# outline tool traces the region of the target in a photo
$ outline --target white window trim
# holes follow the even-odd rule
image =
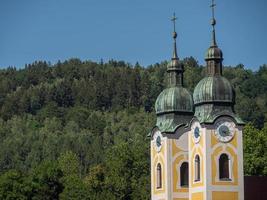
[[[221,151],[223,152],[220,152],[216,158],[216,172],[215,181],[218,182],[228,182],[232,183],[236,180],[234,180],[233,171],[233,167],[234,159],[229,152],[225,151]],[[229,180],[224,180],[219,178],[220,173],[219,168],[219,159],[222,154],[226,154],[228,156],[229,160],[228,159],[229,165]]]
[[[183,159],[178,163],[180,164],[176,165],[176,170],[178,178],[177,177],[176,189],[186,189],[188,188],[189,190],[189,180],[190,182],[189,177],[189,164],[188,160],[184,159]],[[185,161],[188,165],[188,187],[181,186],[181,176],[180,172],[181,166]]]
[[[193,166],[193,172],[194,170],[193,177],[193,183],[202,183],[201,172],[201,164],[202,160],[201,162],[201,156],[199,154],[195,154],[195,156],[193,158],[194,165]],[[199,169],[200,167],[199,174],[199,180],[196,179],[197,169],[196,165],[196,161],[194,160],[196,160],[196,156],[199,156],[199,166],[200,164]]]
[[[155,187],[156,191],[162,191],[163,189],[163,172],[164,174],[163,169],[162,165],[163,167],[163,165],[161,161],[158,161],[155,167]],[[157,167],[159,163],[161,166],[161,187],[158,187],[158,178]]]

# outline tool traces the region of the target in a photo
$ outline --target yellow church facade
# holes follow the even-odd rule
[[[161,136],[159,131],[157,130],[155,136],[154,134],[155,139],[151,141],[151,160],[151,172],[152,170],[151,179],[151,186],[152,196],[156,196],[158,197],[153,199],[188,199],[188,180],[180,180],[185,178],[180,175],[180,170],[186,170],[188,173],[188,153],[187,134],[183,134],[180,140],[171,139],[165,138]],[[162,144],[159,150],[156,143],[157,137],[162,137]],[[160,178],[160,171],[163,174]]]
[[[157,121],[156,125],[151,132],[150,148],[151,158],[151,200],[244,200],[243,148],[242,139],[242,129],[244,124],[234,111],[235,97],[235,92],[231,84],[222,74],[222,68],[223,54],[217,45],[215,34],[215,29],[216,21],[214,15],[214,2],[212,5],[212,37],[211,44],[207,51],[205,56],[206,64],[206,75],[195,87],[193,95],[184,87],[183,80],[184,67],[177,54],[176,45],[177,34],[175,28],[173,33],[174,45],[173,56],[167,67],[168,85],[159,95],[156,101],[155,106],[157,117]],[[172,19],[175,24],[176,17]]]
[[[192,127],[194,127],[191,131],[191,138],[189,135],[189,164],[190,162],[189,175],[190,182],[189,186],[190,190],[189,195],[189,199],[195,200],[193,199],[232,200],[239,200],[244,199],[244,185],[243,164],[242,127],[236,126],[232,119],[233,118],[223,116],[217,119],[212,125],[202,125],[198,122],[193,123]],[[220,127],[229,126],[233,134],[227,142],[218,136]],[[199,141],[196,141],[194,134],[194,130],[198,126],[200,134]],[[200,164],[199,180],[197,176],[198,167],[197,159],[198,155]]]
[[[215,124],[225,123],[230,125],[234,134],[229,142],[221,142],[217,135],[213,125],[203,126],[198,121],[194,120],[189,131],[185,132],[178,138],[169,138],[163,134],[156,128],[153,131],[153,138],[151,141],[151,185],[152,199],[159,200],[165,200],[169,199],[176,200],[202,200],[206,199],[217,200],[244,200],[243,162],[242,139],[242,126],[236,126],[232,119],[224,116],[216,120]],[[227,165],[226,174],[222,174],[224,169],[220,169],[220,163],[224,156],[226,159]],[[195,130],[199,129],[199,138],[195,139]],[[176,135],[178,135],[180,131],[178,127]],[[161,138],[160,145],[156,142]]]

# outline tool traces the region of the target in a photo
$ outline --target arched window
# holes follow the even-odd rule
[[[188,178],[189,180],[188,175],[189,177],[188,172],[188,164],[187,162],[183,162],[180,168],[180,178],[181,176],[180,181],[181,188],[182,187],[188,187]]]
[[[195,181],[200,181],[200,159],[199,155],[196,155],[195,158]]]
[[[231,179],[230,174],[231,174],[230,171],[230,164],[231,160],[229,158],[227,154],[222,154],[219,159],[219,178],[223,180],[227,180]]]
[[[162,170],[161,165],[162,164],[158,163],[157,168],[157,181],[156,179],[157,184],[157,188],[162,188]]]

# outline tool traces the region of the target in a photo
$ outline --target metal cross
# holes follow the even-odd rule
[[[174,29],[174,33],[176,30],[175,23],[177,19],[178,18],[174,15],[176,14],[174,13],[172,18],[171,21],[173,21]]]
[[[212,3],[210,7],[212,8],[212,16],[214,20],[214,15],[216,3],[215,5],[214,0],[212,0]]]

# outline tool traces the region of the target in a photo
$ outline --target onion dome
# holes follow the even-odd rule
[[[192,96],[187,89],[183,87],[183,77],[184,67],[182,63],[180,61],[177,55],[177,51],[176,42],[177,34],[175,30],[175,22],[174,25],[174,30],[173,34],[174,44],[173,55],[171,60],[168,64],[167,66],[168,80],[168,88],[164,89],[157,98],[155,106],[156,114],[161,114],[173,112],[193,112],[193,103]],[[175,21],[177,19],[174,14],[172,21]]]
[[[215,29],[216,21],[214,17],[214,8],[215,4],[213,2],[212,7],[212,18],[211,22],[212,28],[212,37],[211,44],[206,53],[205,60],[207,64],[207,76],[200,81],[197,85],[194,90],[193,96],[195,105],[206,103],[220,102],[225,103],[234,103],[234,92],[232,87],[230,83],[227,79],[222,76],[222,68],[223,54],[220,48],[217,46],[215,34]]]
[[[161,92],[157,98],[155,105],[155,108],[157,116],[157,127],[161,130],[159,131],[165,132],[174,133],[177,127],[187,124],[192,119],[193,115],[193,100],[192,96],[188,90],[183,87],[183,78],[184,66],[180,61],[177,55],[176,41],[177,35],[175,28],[175,22],[174,25],[174,33],[173,31],[174,46],[173,55],[171,61],[167,64],[168,83],[168,87]],[[177,19],[174,14],[172,21],[175,21]]]
[[[197,84],[197,85],[194,90],[193,98],[194,100],[194,104],[196,105],[206,103],[213,103],[217,102],[218,103],[222,103],[233,104],[235,99],[235,93],[232,86],[228,80],[222,76],[209,76],[204,78]]]
[[[206,52],[205,59],[207,66],[206,77],[201,80],[197,85],[194,90],[193,96],[194,104],[194,109],[195,111],[194,116],[198,119],[200,123],[213,123],[216,118],[220,116],[229,116],[236,120],[236,122],[242,124],[243,122],[236,115],[233,108],[235,103],[235,93],[233,88],[231,84],[227,79],[222,76],[222,68],[223,54],[220,48],[217,46],[215,34],[215,29],[216,21],[214,17],[214,9],[215,5],[213,0],[211,7],[212,7],[212,18],[211,22],[212,28],[212,38],[210,46]]]
[[[191,95],[187,89],[182,87],[171,87],[163,90],[158,97],[155,104],[156,114],[161,114],[175,112],[193,112],[193,100]]]

